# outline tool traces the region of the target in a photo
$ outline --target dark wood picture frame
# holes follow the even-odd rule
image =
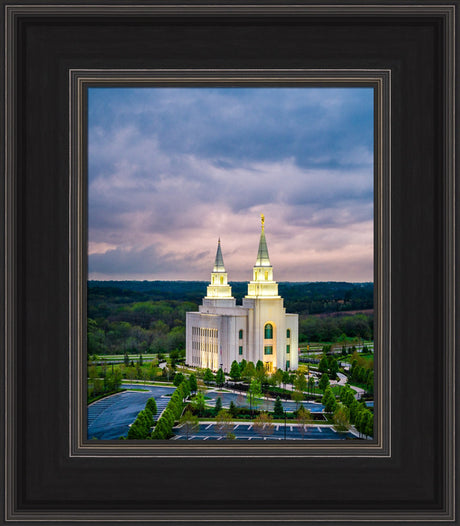
[[[3,523],[198,523],[283,523],[428,522],[437,524],[456,521],[455,453],[458,449],[455,418],[457,321],[456,236],[456,117],[458,0],[439,3],[390,2],[313,4],[304,1],[282,5],[270,2],[183,4],[157,1],[132,6],[117,2],[86,3],[2,2],[3,12],[5,120],[2,128],[4,176],[4,272],[2,401],[5,415],[3,436]],[[265,77],[265,82],[285,82],[266,73],[294,78],[313,71],[321,83],[327,70],[335,72],[335,83],[352,72],[380,72],[388,88],[377,134],[377,188],[376,271],[381,414],[379,438],[361,449],[305,448],[299,450],[256,448],[249,453],[225,447],[172,449],[134,444],[131,449],[109,444],[87,445],[79,434],[82,406],[78,393],[78,373],[85,334],[83,302],[85,189],[81,176],[86,160],[82,134],[73,134],[76,117],[83,134],[85,114],[72,88],[95,70],[100,79],[117,71],[119,75],[170,75],[168,82],[182,82],[191,72],[206,71],[219,83],[226,76],[237,84],[235,73]]]

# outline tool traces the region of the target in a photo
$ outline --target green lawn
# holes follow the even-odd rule
[[[97,355],[98,360],[96,361],[111,360],[124,360],[124,354],[117,354],[107,355],[103,354],[105,355]],[[143,359],[153,359],[158,357],[158,355],[156,354],[142,354]],[[135,354],[128,354],[130,361],[133,360],[132,361],[136,362],[139,358],[139,353]],[[162,355],[166,356],[165,354]]]
[[[364,354],[362,353],[358,353],[358,355],[361,359],[362,358],[368,362],[374,359],[374,354],[368,353]],[[351,363],[353,360],[351,355],[349,355],[347,356],[342,358],[341,361],[349,363]]]

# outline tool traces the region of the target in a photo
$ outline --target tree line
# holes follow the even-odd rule
[[[136,353],[162,353],[185,348],[185,313],[189,311],[197,311],[206,290],[205,283],[197,282],[121,282],[117,287],[115,282],[88,282],[87,315],[87,346],[89,355]],[[349,338],[373,339],[373,316],[363,314],[320,317],[311,315],[312,312],[339,312],[346,309],[355,308],[359,304],[366,308],[372,308],[373,288],[372,284],[322,283],[284,283],[279,292],[284,296],[287,310],[299,314],[299,342],[327,342],[345,340]]]

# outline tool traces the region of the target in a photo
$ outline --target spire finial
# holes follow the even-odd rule
[[[261,214],[261,226],[262,230],[264,230],[264,226],[265,218],[264,214]]]

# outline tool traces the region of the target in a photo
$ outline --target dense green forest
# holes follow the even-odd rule
[[[207,282],[191,281],[88,281],[88,354],[121,354],[125,352],[144,353],[168,352],[185,348],[185,312],[196,311],[206,292]],[[299,313],[299,342],[327,342],[344,341],[350,338],[373,339],[373,314],[369,312],[348,314],[347,311],[368,311],[373,309],[373,283],[322,282],[305,283],[281,282],[278,287],[288,313]],[[233,294],[239,304],[247,289],[247,282],[231,282]]]

